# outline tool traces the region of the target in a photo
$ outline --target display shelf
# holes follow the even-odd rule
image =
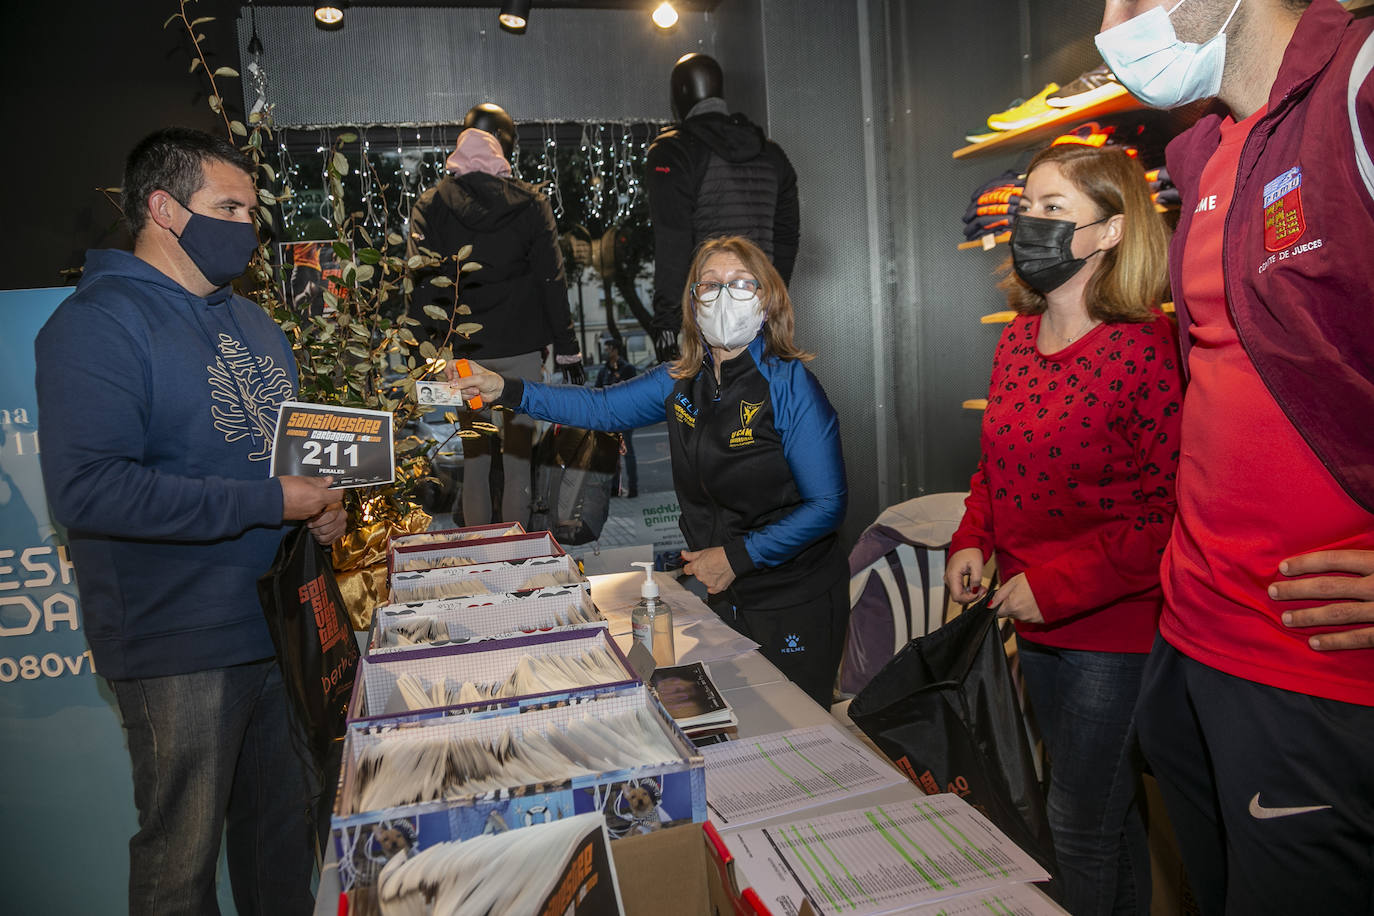
[[[977,398],[963,401],[961,406],[966,409],[976,410],[981,411],[986,409],[987,405],[987,398]]]
[[[953,158],[961,159],[990,154],[996,152],[1011,152],[1037,145],[1070,126],[1120,112],[1143,110],[1147,107],[1127,91],[1124,87],[1118,86],[1117,91],[1089,105],[1060,109],[1027,126],[1002,132],[992,139],[979,143],[967,145],[953,152]]]

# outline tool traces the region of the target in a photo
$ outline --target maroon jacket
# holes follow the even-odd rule
[[[1374,512],[1374,162],[1370,162],[1374,144],[1374,20],[1355,20],[1333,0],[1312,0],[1288,46],[1268,101],[1268,110],[1249,135],[1239,161],[1236,188],[1224,230],[1225,284],[1228,306],[1242,345],[1278,404],[1332,475],[1361,506]],[[1182,194],[1182,217],[1171,244],[1170,268],[1185,358],[1190,345],[1188,312],[1179,292],[1183,248],[1199,199],[1198,185],[1205,164],[1219,146],[1221,114],[1213,112],[1168,145],[1168,171]]]

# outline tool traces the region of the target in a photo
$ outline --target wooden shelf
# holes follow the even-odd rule
[[[981,411],[986,409],[987,405],[987,398],[978,398],[976,399],[970,399],[963,401],[961,406],[966,409],[977,410]]]
[[[1069,127],[1104,116],[1121,112],[1146,109],[1146,107],[1123,87],[1118,86],[1116,92],[1089,105],[1056,110],[1054,114],[1047,115],[1034,123],[1018,129],[1001,132],[995,137],[986,141],[965,146],[953,152],[953,158],[960,159],[1000,152],[1011,152],[1038,145],[1065,131]]]

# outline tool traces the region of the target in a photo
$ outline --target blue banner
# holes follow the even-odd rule
[[[123,914],[127,912],[128,841],[137,829],[131,769],[115,700],[106,683],[95,675],[83,633],[77,591],[64,537],[49,517],[40,471],[33,347],[36,334],[71,289],[0,291],[0,749],[0,821],[8,835],[0,868],[5,913]],[[234,913],[221,856],[219,894],[221,913]]]
[[[106,684],[94,675],[81,624],[75,580],[63,537],[49,518],[40,474],[33,350],[34,336],[71,289],[0,291],[0,595],[0,773],[0,819],[9,835],[1,866],[6,912],[118,913],[127,911],[127,841],[137,828],[130,765],[114,700]]]

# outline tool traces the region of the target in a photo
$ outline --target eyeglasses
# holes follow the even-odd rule
[[[731,299],[738,301],[745,301],[758,292],[759,285],[755,280],[744,278],[738,278],[726,284],[714,281],[702,281],[692,284],[691,289],[693,297],[698,301],[704,304],[714,303],[719,297],[722,290],[726,290]]]

